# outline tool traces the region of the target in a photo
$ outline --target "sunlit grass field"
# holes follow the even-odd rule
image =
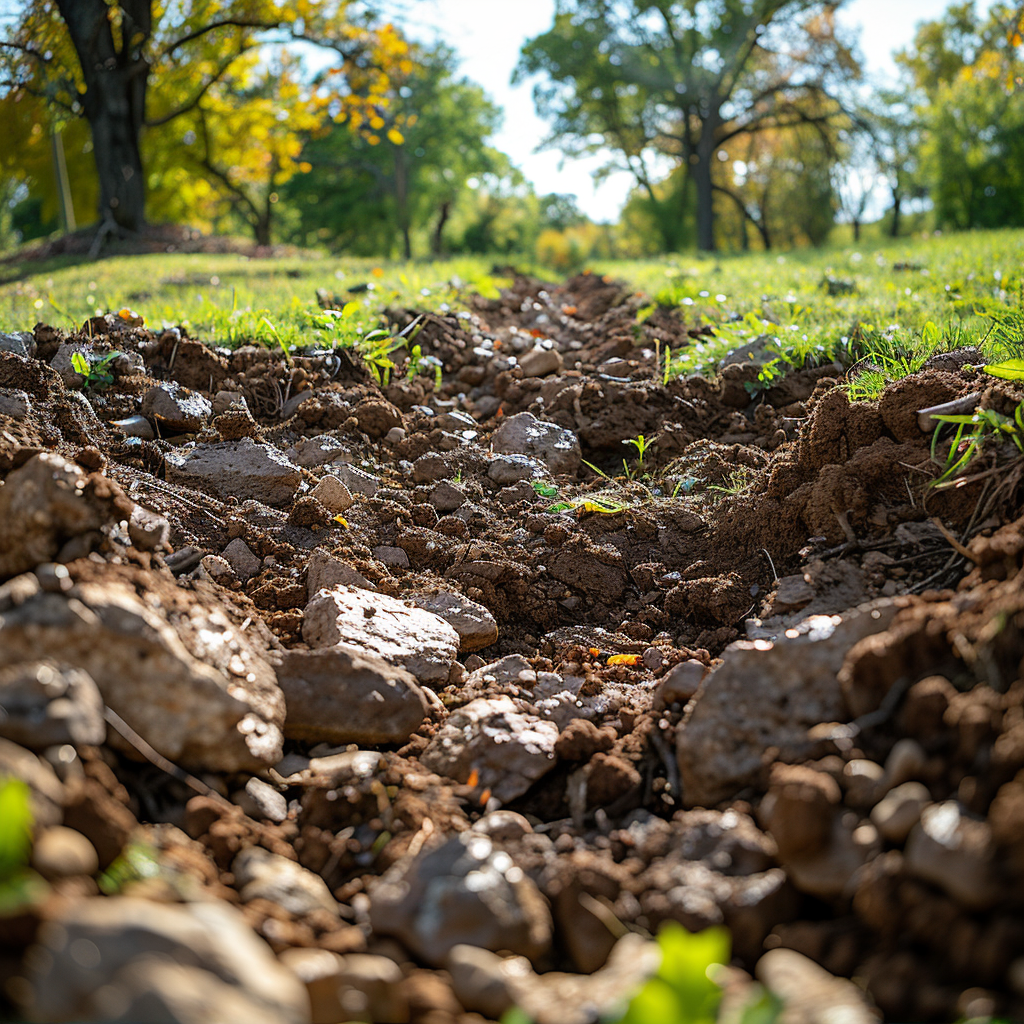
[[[993,359],[1024,355],[1024,230],[1004,230],[791,252],[709,256],[668,256],[652,260],[596,262],[588,270],[622,279],[647,296],[638,316],[641,320],[658,304],[680,308],[690,321],[715,325],[717,335],[671,354],[670,373],[708,371],[723,352],[758,335],[769,334],[783,362],[801,365],[806,358],[856,358],[868,352],[908,368],[934,349],[981,343]],[[187,324],[191,334],[212,344],[232,346],[252,341],[274,347],[358,345],[382,324],[378,315],[387,307],[463,310],[472,292],[493,296],[506,280],[492,273],[496,259],[483,257],[437,262],[394,263],[313,255],[254,261],[238,255],[166,255],[120,256],[98,261],[6,264],[0,272],[0,330],[30,330],[38,320],[68,329],[81,325],[89,316],[128,307],[142,315],[150,326]],[[340,312],[325,315],[319,305],[323,301]],[[523,269],[545,274],[525,259]]]

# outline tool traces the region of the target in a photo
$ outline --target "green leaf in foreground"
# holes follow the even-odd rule
[[[1011,359],[995,364],[989,364],[982,367],[985,373],[998,378],[1009,380],[1024,380],[1024,359],[1020,358]]]
[[[23,868],[28,861],[31,848],[31,835],[33,820],[31,808],[29,787],[20,779],[8,778],[0,783],[0,879],[4,879]]]

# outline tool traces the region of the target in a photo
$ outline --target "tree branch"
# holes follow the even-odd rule
[[[169,56],[180,47],[217,29],[227,27],[249,28],[268,31],[281,26],[281,20],[265,21],[257,19],[231,18],[227,18],[212,22],[187,34],[168,44],[161,53],[163,57]]]

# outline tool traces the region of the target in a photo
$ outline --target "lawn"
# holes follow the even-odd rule
[[[839,357],[848,363],[870,353],[897,376],[937,348],[981,343],[992,360],[1022,354],[1024,334],[1024,232],[1007,230],[781,253],[761,253],[708,257],[670,255],[656,260],[597,262],[592,270],[623,279],[651,300],[638,314],[642,320],[658,303],[680,308],[689,320],[716,325],[717,336],[673,354],[671,374],[710,370],[723,352],[764,332],[773,336],[781,363],[800,365],[807,357]],[[187,323],[192,334],[215,344],[237,345],[252,340],[271,346],[354,344],[378,326],[379,311],[397,305],[429,309],[462,308],[473,291],[495,296],[503,279],[492,275],[493,259],[483,257],[403,264],[317,255],[255,261],[242,256],[171,254],[115,257],[100,261],[9,264],[0,273],[0,330],[30,329],[39,320],[70,328],[99,313],[131,306],[151,325]],[[318,293],[345,316],[324,316],[319,309]]]

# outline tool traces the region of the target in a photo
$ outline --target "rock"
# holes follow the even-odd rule
[[[39,752],[52,745],[98,745],[104,742],[106,731],[102,698],[92,677],[82,670],[46,661],[30,661],[0,669],[0,736]]]
[[[10,472],[0,490],[0,580],[31,570],[41,563],[58,560],[62,550],[70,539],[95,534],[99,540],[101,527],[112,525],[130,514],[130,504],[116,483],[97,476],[89,477],[79,465],[55,454],[45,452],[34,456],[21,467]]]
[[[910,780],[918,779],[925,769],[928,758],[926,752],[916,740],[909,738],[902,738],[895,743],[885,763],[885,785],[890,788],[897,787]]]
[[[519,364],[525,377],[541,377],[561,370],[563,366],[563,360],[561,354],[555,349],[538,346],[519,357]]]
[[[394,546],[380,545],[372,549],[374,557],[387,566],[401,568],[409,568],[411,564],[407,553],[403,548]]]
[[[775,592],[772,602],[772,615],[785,614],[797,611],[810,603],[814,598],[816,594],[815,588],[801,574],[783,577],[777,580]]]
[[[404,428],[395,426],[390,429],[385,436],[385,441],[391,445],[396,445],[405,439],[407,435]]]
[[[132,510],[128,524],[128,532],[133,545],[140,551],[169,550],[170,523],[167,518],[140,505],[136,504]]]
[[[366,398],[359,402],[352,411],[358,422],[359,428],[372,438],[379,439],[385,436],[391,429],[402,426],[402,419],[401,414],[395,406],[381,397],[377,396],[370,398]]]
[[[503,487],[541,477],[545,475],[544,468],[540,462],[528,456],[520,454],[497,455],[489,461],[487,471],[488,478],[500,486]]]
[[[920,820],[913,828],[907,841],[904,858],[905,871],[939,887],[969,910],[986,910],[997,904],[1001,897],[994,871],[994,847],[990,825],[986,822],[969,817],[954,799],[930,805],[922,809]]]
[[[168,482],[198,489],[222,498],[254,499],[271,506],[282,506],[292,501],[301,482],[301,472],[275,448],[245,437],[235,441],[198,445],[189,449],[178,449],[165,454],[166,476]]]
[[[31,399],[27,393],[19,389],[0,388],[0,416],[7,416],[13,419],[22,420],[27,418],[33,411]]]
[[[556,765],[555,746],[559,733],[558,725],[520,711],[508,696],[479,698],[454,711],[420,755],[420,762],[430,770],[465,783],[473,771],[477,772],[480,786],[489,790],[501,803],[507,803],[526,792],[530,786]]]
[[[368,497],[374,497],[382,484],[380,478],[357,468],[346,463],[333,462],[329,468],[330,473],[338,478],[346,485],[350,492],[362,494]]]
[[[227,544],[223,551],[223,556],[228,562],[236,574],[243,582],[247,581],[261,570],[262,563],[241,538],[235,538]]]
[[[889,791],[872,810],[870,817],[872,822],[884,838],[890,842],[902,845],[914,827],[919,822],[922,812],[931,802],[931,797],[927,788],[921,782],[905,782]]]
[[[442,479],[432,490],[429,497],[430,504],[440,513],[445,514],[456,510],[465,503],[466,498],[462,488],[451,482]]]
[[[318,591],[305,608],[302,630],[303,639],[312,647],[319,648],[345,644],[368,650],[391,664],[405,668],[421,683],[445,682],[458,652],[459,636],[446,621],[431,613],[408,605],[396,599],[356,588],[339,585],[332,589]]]
[[[54,1021],[157,1021],[204,1024],[216,1021],[244,1021],[248,1024],[308,1024],[309,1002],[302,982],[276,960],[269,947],[255,935],[238,911],[219,901],[170,906],[127,896],[73,900],[39,930],[39,943],[29,960],[29,998],[24,1010],[31,1019]]]
[[[243,791],[235,801],[253,819],[265,819],[278,823],[286,820],[288,813],[287,802],[284,795],[259,778],[252,777],[248,780]]]
[[[754,974],[784,1005],[779,1019],[789,1024],[876,1024],[881,1016],[868,1005],[861,989],[851,981],[833,976],[809,958],[792,949],[778,948],[769,951],[759,959]]]
[[[354,954],[343,956],[321,949],[290,948],[281,952],[280,959],[306,986],[311,1003],[311,1024],[336,1024],[341,1021],[364,1020],[402,1024],[409,1020],[409,1006],[401,985],[403,974],[401,968],[392,960],[380,955]]]
[[[771,335],[766,334],[758,336],[739,348],[732,349],[720,360],[719,367],[749,363],[762,365],[778,355],[778,345]]]
[[[551,946],[551,916],[546,902],[530,878],[485,835],[467,831],[395,864],[370,889],[370,922],[375,934],[397,937],[416,957],[434,966],[441,966],[454,946],[466,944],[492,950],[507,950],[533,959],[544,954]]]
[[[254,769],[280,761],[285,705],[272,668],[215,598],[187,591],[162,574],[127,567],[107,566],[101,571],[91,563],[90,577],[63,593],[44,592],[32,576],[18,577],[0,589],[0,667],[48,659],[84,670],[95,680],[106,704],[166,758],[191,768],[229,771]],[[15,590],[20,602],[12,607]]]
[[[321,434],[310,438],[302,438],[297,441],[289,455],[293,457],[295,464],[304,468],[311,468],[333,462],[340,457],[347,458],[349,454],[345,446],[335,437]]]
[[[845,763],[840,781],[846,794],[845,801],[848,806],[863,810],[870,808],[876,803],[885,788],[883,782],[885,773],[883,767],[876,762],[862,758],[856,758]]]
[[[701,696],[685,728],[678,733],[677,752],[685,806],[711,806],[762,780],[764,750],[775,747],[779,761],[797,760],[811,748],[808,730],[819,723],[842,720],[846,709],[836,676],[848,651],[859,639],[887,628],[896,611],[892,601],[869,604],[840,616],[812,616],[777,640],[737,641],[725,650],[721,665],[706,677]]]
[[[498,640],[498,625],[487,608],[457,593],[439,593],[428,595],[411,595],[409,599],[417,606],[442,618],[456,630],[460,639],[459,653],[470,653],[491,645]]]
[[[327,475],[321,479],[311,492],[311,496],[318,500],[332,513],[342,513],[352,505],[354,500],[348,488],[337,476]]]
[[[361,648],[340,645],[314,651],[286,651],[277,666],[277,679],[285,698],[287,709],[284,731],[288,738],[311,742],[379,744],[405,743],[427,716],[430,705],[414,676],[403,668],[395,666]]]
[[[318,548],[312,554],[307,564],[307,593],[310,600],[321,589],[332,589],[339,584],[349,587],[355,587],[375,592],[376,587],[360,573],[342,560],[330,554],[322,548]]]
[[[83,356],[87,362],[92,362],[89,358],[91,346],[84,342],[77,341],[75,342],[62,342],[50,362],[50,366],[59,374],[67,389],[80,389],[84,384],[86,377],[76,371],[71,358],[76,354]]]
[[[150,421],[144,416],[138,414],[116,420],[109,421],[108,426],[112,427],[129,437],[136,437],[146,440],[152,440],[156,438],[156,433]]]
[[[499,844],[504,844],[518,839],[525,835],[532,833],[533,829],[528,819],[519,813],[505,809],[500,809],[486,814],[473,823],[472,830],[487,835]]]
[[[156,421],[162,429],[176,433],[199,433],[213,413],[212,403],[200,394],[172,381],[163,381],[147,390],[142,397],[140,409],[141,414]]]
[[[630,932],[616,942],[605,966],[591,974],[546,973],[538,976],[524,957],[501,957],[485,949],[464,945],[455,947],[449,956],[448,967],[456,995],[463,1006],[495,1020],[516,1005],[536,1024],[588,1024],[596,1020],[617,1020],[628,1001],[658,969],[662,958],[657,944]]]
[[[321,877],[292,860],[256,846],[243,849],[230,864],[236,887],[243,902],[261,899],[268,900],[294,916],[303,916],[316,910],[325,911],[334,916],[338,916],[338,905],[327,885]]]
[[[248,411],[249,407],[244,395],[238,392],[223,390],[217,390],[212,403],[212,412],[218,416],[230,411]]]
[[[62,819],[62,808],[67,800],[66,791],[50,764],[38,757],[30,751],[8,740],[0,738],[0,778],[13,777],[19,779],[28,785],[30,791],[31,805],[34,823],[40,827],[59,825]]]
[[[578,439],[572,432],[555,424],[539,420],[529,412],[523,412],[504,420],[491,437],[492,450],[498,453],[528,455],[542,460],[553,474],[574,473],[581,462],[581,452]]]
[[[99,869],[99,859],[95,848],[89,839],[76,830],[59,826],[44,829],[33,842],[31,865],[45,878],[52,881],[59,879],[81,875],[95,876]]]
[[[674,703],[685,703],[696,694],[707,670],[701,662],[694,660],[687,660],[676,664],[662,677],[655,691],[654,700],[657,707],[666,707]]]
[[[32,333],[25,331],[18,331],[14,332],[0,332],[0,352],[10,352],[23,357],[31,358],[35,356],[36,344]]]

